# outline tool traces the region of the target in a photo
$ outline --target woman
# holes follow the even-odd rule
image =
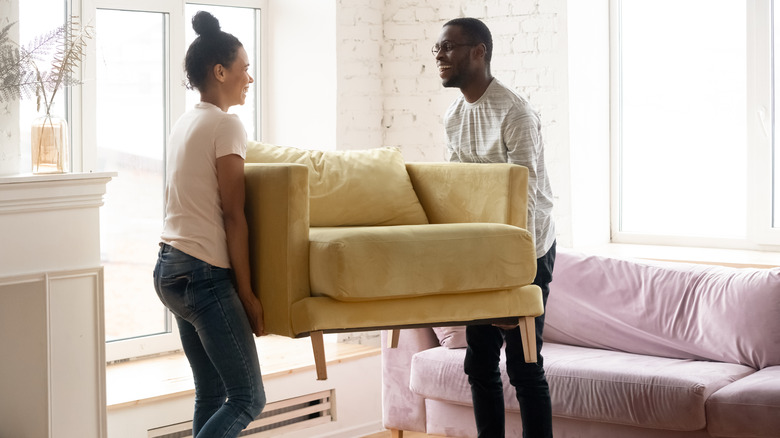
[[[248,72],[248,55],[237,38],[220,30],[218,19],[200,10],[191,21],[198,36],[188,49],[185,60],[185,69],[190,86],[200,92],[201,101],[177,121],[171,132],[167,153],[167,175],[165,195],[165,219],[158,258],[154,273],[156,291],[162,302],[176,317],[183,348],[192,368],[196,391],[192,437],[236,437],[262,410],[265,404],[265,396],[254,338],[263,334],[263,309],[251,288],[248,258],[248,229],[244,211],[244,178],[243,167],[246,150],[246,133],[238,117],[225,112],[233,105],[244,104],[248,86],[254,81]]]

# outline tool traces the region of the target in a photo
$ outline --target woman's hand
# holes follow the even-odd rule
[[[252,330],[256,337],[266,335],[264,327],[264,317],[263,308],[259,300],[254,294],[246,293],[244,294],[240,294],[241,300]]]

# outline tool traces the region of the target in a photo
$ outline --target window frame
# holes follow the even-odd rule
[[[774,50],[773,20],[775,4],[773,0],[758,0],[747,2],[748,31],[748,101],[748,175],[755,175],[755,186],[751,191],[751,180],[748,181],[748,210],[759,213],[748,218],[748,237],[755,242],[767,242],[775,246],[780,245],[780,218],[777,218],[778,227],[772,227],[773,192],[772,188],[773,144],[776,153],[780,153],[780,146],[775,143],[776,123],[775,107],[772,97],[775,93],[773,77],[774,63]],[[780,177],[780,169],[775,169],[776,177]]]
[[[747,101],[747,135],[746,139],[748,168],[744,170],[747,175],[747,227],[744,239],[625,232],[620,230],[621,171],[622,113],[621,88],[622,74],[619,56],[621,49],[620,34],[621,30],[620,11],[622,0],[609,0],[610,120],[611,193],[610,198],[610,220],[611,242],[616,243],[754,250],[780,250],[780,228],[772,228],[772,132],[773,128],[772,87],[772,31],[771,14],[773,0],[751,0],[746,3],[747,37],[746,67],[748,76]]]

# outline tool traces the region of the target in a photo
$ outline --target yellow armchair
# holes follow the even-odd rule
[[[311,336],[318,379],[327,379],[322,334],[385,329],[393,330],[395,342],[400,328],[520,321],[527,361],[536,362],[533,318],[544,313],[540,289],[531,283],[535,275],[536,263],[532,236],[525,230],[527,169],[519,165],[500,164],[400,163],[402,172],[386,177],[387,167],[399,166],[400,152],[388,149],[365,151],[378,166],[362,174],[342,162],[334,169],[330,164],[349,154],[361,165],[366,158],[361,151],[325,153],[252,144],[245,168],[247,218],[250,230],[250,254],[254,287],[264,307],[266,332],[289,337]],[[410,202],[398,203],[399,185],[407,184],[423,214],[416,213]],[[375,215],[369,220],[380,224],[360,224],[366,215]],[[357,216],[347,219],[338,215],[352,212]],[[382,209],[389,210],[390,220],[380,214]],[[401,182],[383,181],[400,175]],[[271,163],[251,163],[270,160],[291,162]],[[335,183],[329,173],[343,179]],[[352,186],[356,175],[363,179]],[[345,221],[359,224],[340,225]],[[372,188],[380,191],[362,193]]]

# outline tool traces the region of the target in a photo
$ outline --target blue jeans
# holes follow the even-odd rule
[[[473,404],[479,438],[503,438],[505,433],[504,403],[502,382],[499,368],[500,350],[505,341],[507,372],[511,385],[515,387],[521,413],[523,438],[549,438],[553,437],[550,393],[543,367],[543,358],[541,354],[543,339],[544,315],[535,318],[536,339],[538,363],[525,363],[519,327],[506,331],[491,325],[466,326],[467,349],[464,366],[471,388]],[[537,260],[537,273],[534,283],[542,289],[543,302],[546,306],[556,253],[556,246],[554,242],[549,251]]]
[[[236,437],[262,411],[266,401],[255,342],[249,322],[231,279],[231,270],[216,267],[184,253],[166,244],[161,244],[154,273],[155,288],[161,301],[176,317],[183,348],[192,368],[196,392],[193,425],[193,438]]]

